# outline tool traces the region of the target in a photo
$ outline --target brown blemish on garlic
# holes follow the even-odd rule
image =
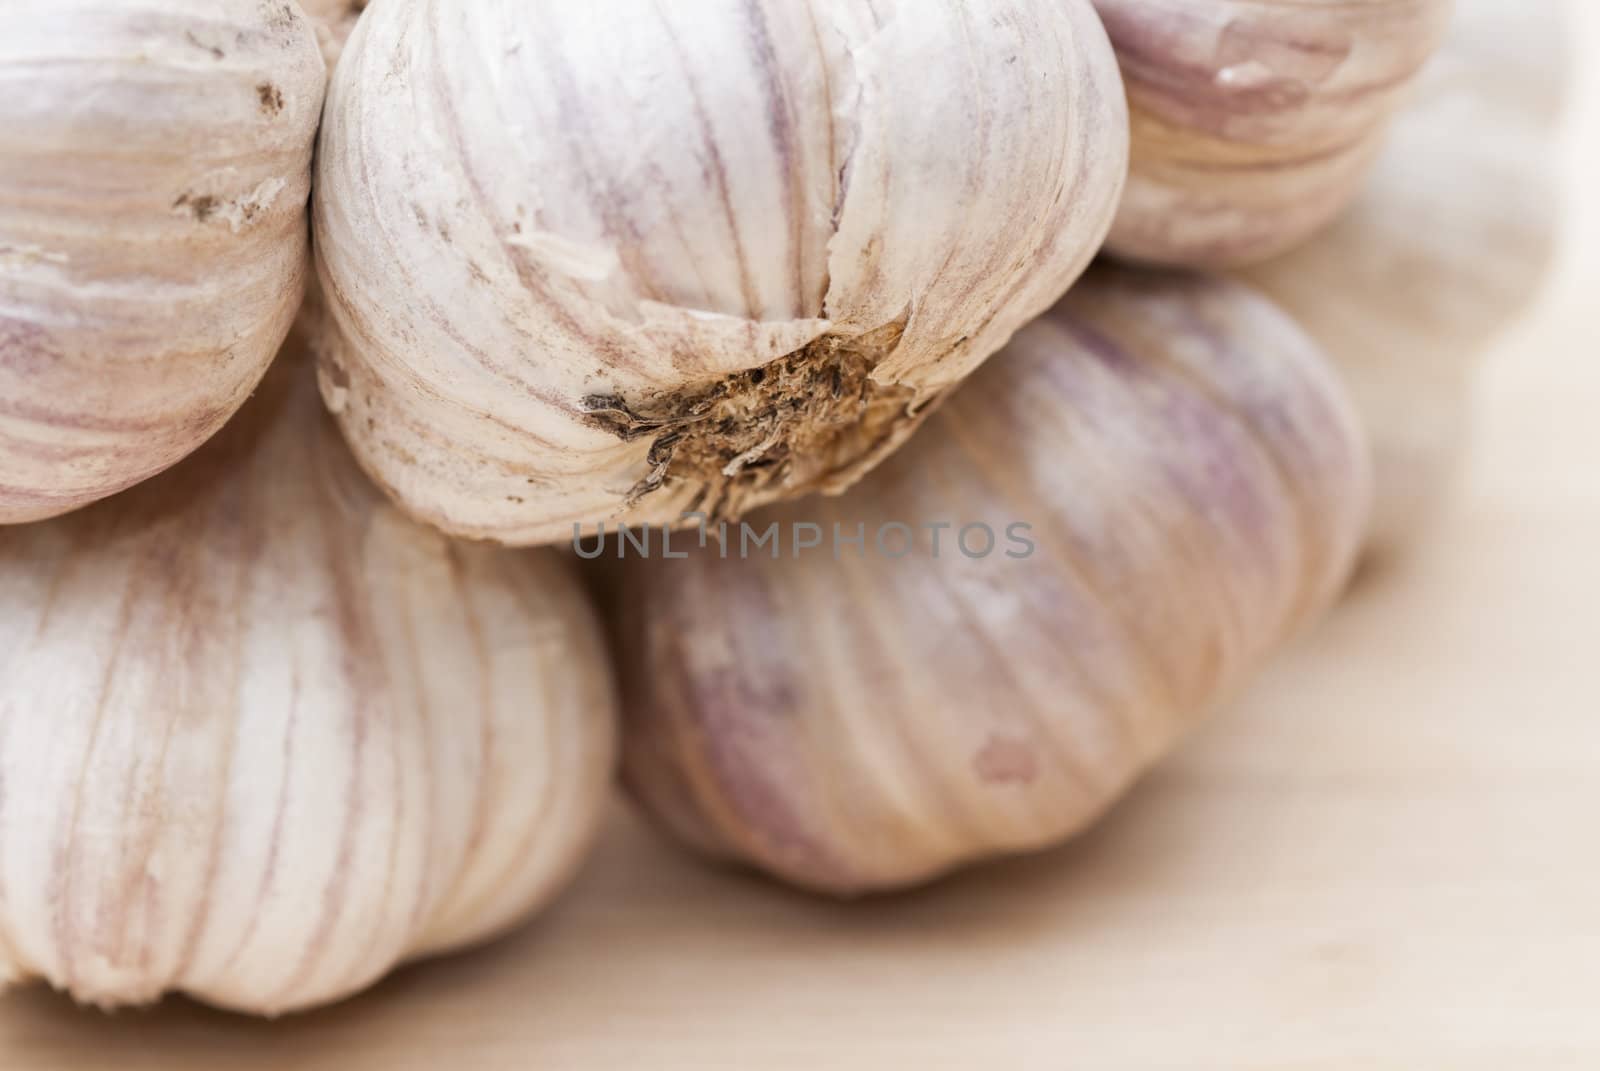
[[[174,210],[185,210],[198,222],[207,223],[217,210],[220,199],[213,195],[194,195],[190,193],[184,193],[173,203]]]
[[[653,403],[633,404],[616,395],[590,395],[581,403],[590,423],[626,441],[655,436],[647,458],[651,470],[629,493],[630,504],[669,484],[687,483],[698,488],[688,506],[715,520],[740,517],[752,504],[826,488],[833,479],[874,459],[885,443],[901,440],[907,424],[920,419],[912,410],[916,392],[903,387],[883,386],[872,379],[873,368],[893,352],[907,324],[904,317],[873,331],[851,338],[829,335],[765,365],[730,375],[706,388],[685,391]]]
[[[285,103],[282,91],[276,86],[269,82],[258,84],[256,90],[261,109],[266,114],[274,116],[282,111]]]
[[[298,17],[293,6],[287,3],[279,2],[275,3],[268,0],[260,5],[260,9],[270,29],[282,31],[289,30],[295,27]]]
[[[285,187],[282,181],[268,180],[241,196],[230,198],[212,194],[198,194],[192,191],[184,193],[171,206],[175,212],[189,215],[198,223],[205,224],[217,221],[226,223],[236,235],[261,220],[272,207]]]

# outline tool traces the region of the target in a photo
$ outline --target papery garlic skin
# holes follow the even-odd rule
[[[673,520],[687,507],[733,516],[771,499],[846,487],[912,432],[925,408],[1061,294],[1101,245],[1126,177],[1126,104],[1106,35],[1086,0],[708,0],[678,5],[629,0],[536,5],[503,0],[385,0],[364,14],[335,76],[322,135],[314,216],[318,265],[338,331],[324,343],[323,392],[365,468],[411,513],[452,533],[521,545],[571,539],[574,523]]]
[[[311,25],[293,4],[254,0],[11,0],[0,6],[0,252],[0,524],[32,521],[69,511],[137,483],[180,460],[212,435],[247,398],[285,337],[301,299],[307,266],[307,210],[312,152],[326,77]]]
[[[1263,260],[1294,247],[1328,225],[1356,194],[1382,145],[1387,123],[1440,38],[1449,19],[1452,0],[1093,0],[1113,40],[1128,88],[1133,135],[1131,176],[1108,246],[1120,257],[1148,263],[1208,267],[1237,266]]]
[[[1343,585],[1363,528],[1370,483],[1366,456],[1350,404],[1312,343],[1277,309],[1239,284],[1213,279],[1104,273],[1092,274],[945,403],[911,444],[843,498],[794,504],[751,518],[752,528],[813,522],[827,535],[819,551],[719,556],[714,543],[685,560],[633,561],[614,582],[613,609],[623,690],[625,779],[636,797],[681,839],[711,854],[746,861],[803,887],[847,895],[910,885],[979,859],[1054,845],[1090,823],[1221,698],[1233,693],[1272,649],[1326,605]],[[914,556],[829,547],[835,525],[848,537],[862,524],[870,547],[895,523],[918,529]],[[1002,543],[979,559],[980,533],[959,549],[960,527],[987,522]],[[1000,534],[1016,522],[1031,524],[1032,555]],[[929,523],[949,522],[936,557]]]
[[[1498,0],[1460,0],[1450,34],[1419,82],[1414,101],[1396,118],[1388,144],[1361,196],[1334,226],[1304,247],[1243,274],[1288,311],[1323,345],[1350,385],[1374,452],[1377,495],[1368,552],[1377,559],[1401,554],[1424,538],[1450,498],[1472,429],[1471,401],[1476,373],[1490,347],[1537,295],[1553,262],[1563,197],[1557,179],[1555,120],[1561,111],[1571,65],[1566,46],[1567,10],[1561,0],[1536,0],[1510,7]]]
[[[615,752],[615,698],[596,621],[563,561],[551,551],[527,555],[456,543],[403,517],[356,470],[317,398],[311,361],[285,358],[242,414],[205,449],[170,474],[76,515],[0,534],[0,977],[41,978],[84,1002],[108,1007],[148,1003],[176,991],[225,1008],[272,1015],[334,1001],[362,989],[400,962],[484,940],[511,925],[561,889],[589,844],[606,799]]]

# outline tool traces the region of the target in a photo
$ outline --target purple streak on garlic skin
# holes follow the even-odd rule
[[[1257,262],[1285,252],[1327,225],[1353,199],[1380,149],[1388,123],[1444,32],[1453,0],[1310,0],[1300,3],[1269,3],[1256,0],[1094,0],[1118,53],[1128,90],[1133,132],[1133,158],[1129,187],[1108,247],[1127,260],[1211,267]]]
[[[642,725],[633,745],[642,751],[663,748],[662,760],[650,763],[643,776],[651,779],[650,794],[661,803],[656,815],[679,835],[709,854],[726,855],[739,848],[771,854],[809,872],[837,873],[840,880],[849,880],[827,851],[824,830],[811,829],[805,769],[784,760],[797,754],[796,719],[812,702],[773,626],[778,614],[767,588],[754,584],[726,594],[736,607],[709,607],[692,602],[693,590],[684,591],[684,600],[664,599],[658,617],[628,621],[625,626],[643,633],[631,645],[655,655],[646,672],[625,678],[624,686],[641,689],[624,697],[624,703],[648,705],[657,694],[684,717],[664,733],[665,726]],[[724,822],[716,811],[697,812],[691,788],[678,764],[680,738],[696,741],[705,773],[724,787],[733,821]],[[696,623],[708,613],[727,614],[749,624],[739,635],[717,633],[717,643],[695,643]],[[747,826],[757,838],[740,844],[743,815],[761,815],[760,821]],[[668,585],[680,573],[671,570],[662,578]],[[707,822],[717,827],[713,835],[701,832]],[[746,717],[753,709],[764,712],[760,719]],[[724,839],[736,842],[734,848],[722,848]]]
[[[1265,656],[1334,596],[1347,574],[1364,520],[1369,488],[1365,453],[1346,399],[1313,346],[1291,321],[1244,287],[1214,279],[1098,270],[945,403],[914,442],[848,495],[769,510],[751,523],[877,529],[890,522],[1029,523],[1036,552],[1020,559],[963,557],[949,528],[936,558],[927,528],[904,560],[823,549],[781,559],[722,560],[711,550],[682,561],[637,562],[622,571],[613,605],[625,685],[625,773],[635,795],[686,841],[712,854],[744,860],[803,886],[845,895],[914,884],[980,858],[1051,846],[1088,824],[1201,716],[1240,687]]]

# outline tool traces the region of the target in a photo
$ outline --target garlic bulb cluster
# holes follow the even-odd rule
[[[1421,78],[1414,103],[1397,117],[1390,140],[1361,196],[1332,228],[1299,250],[1243,274],[1286,309],[1324,346],[1349,383],[1372,445],[1377,491],[1370,545],[1373,555],[1393,555],[1413,544],[1440,513],[1468,439],[1473,378],[1489,344],[1533,300],[1553,259],[1560,203],[1555,164],[1554,118],[1559,114],[1570,64],[1565,53],[1566,6],[1559,0],[1541,0],[1510,7],[1497,0],[1460,0],[1450,34]]]
[[[174,991],[229,1008],[273,1015],[331,1001],[363,988],[399,962],[489,938],[550,897],[567,879],[595,830],[614,764],[615,698],[596,620],[561,557],[455,544],[400,515],[355,468],[318,400],[310,358],[283,357],[238,419],[173,472],[68,518],[0,531],[0,979],[45,979],[82,1001],[108,1006],[146,1003]]]
[[[1381,145],[1388,121],[1450,19],[1451,0],[1302,0],[1288,3],[1257,0],[1093,0],[1112,38],[1127,83],[1133,135],[1131,177],[1108,247],[1121,257],[1153,263],[1219,267],[1259,261],[1288,250],[1330,222],[1357,192]]]
[[[324,70],[311,25],[293,4],[238,0],[12,0],[0,5],[0,260],[0,524],[58,515],[121,490],[172,465],[214,434],[248,396],[283,341],[301,299],[307,265],[307,208],[312,150],[323,99]]]
[[[1103,242],[1126,176],[1126,103],[1110,46],[1088,0],[700,0],[680,5],[633,0],[537,4],[498,0],[384,0],[364,13],[333,80],[320,147],[314,214],[318,266],[336,329],[323,345],[323,392],[363,465],[410,513],[455,534],[525,545],[570,539],[574,524],[674,519],[686,508],[732,517],[766,501],[846,487],[906,439],[931,404],[1064,292]]]
[[[1344,582],[1364,526],[1369,485],[1366,454],[1347,398],[1311,342],[1282,312],[1240,284],[1209,278],[1104,272],[1092,275],[947,401],[913,442],[843,498],[789,505],[746,522],[766,543],[753,547],[745,528],[680,560],[630,561],[609,579],[623,690],[625,777],[635,795],[677,836],[708,853],[749,862],[802,886],[846,895],[916,883],[973,860],[1055,844],[1093,820],[1196,719],[1235,689],[1280,641],[1329,602]]]

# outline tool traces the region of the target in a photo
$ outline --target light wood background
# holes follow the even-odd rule
[[[107,1018],[35,989],[0,999],[0,1068],[12,1069],[581,1069],[960,1068],[1497,1071],[1600,1068],[1600,203],[1600,70],[1583,63],[1585,83],[1568,121],[1573,194],[1561,266],[1539,307],[1502,342],[1484,385],[1480,443],[1454,514],[1421,557],[1364,579],[1347,604],[1092,833],[1060,852],[968,874],[920,894],[850,906],[814,902],[752,878],[706,870],[671,851],[619,807],[597,858],[562,905],[517,937],[488,951],[409,970],[350,1005],[277,1024],[254,1023],[183,1004]],[[1583,3],[1584,41],[1600,52],[1600,4]]]

